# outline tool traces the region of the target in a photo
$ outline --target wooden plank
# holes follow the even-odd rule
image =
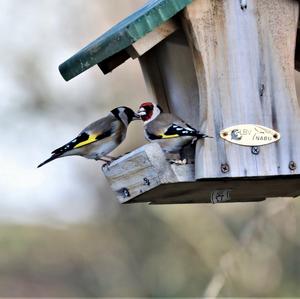
[[[298,27],[297,32],[296,42],[295,57],[295,70],[300,71],[300,31],[299,27]],[[299,26],[300,22],[298,20],[298,26]]]
[[[300,165],[300,112],[295,90],[294,73],[294,54],[298,15],[298,2],[287,0],[271,0],[249,1],[247,10],[241,10],[239,1],[195,0],[182,13],[182,22],[192,50],[199,91],[199,123],[202,129],[216,137],[212,140],[202,142],[197,145],[196,156],[196,178],[245,177],[276,175],[287,175],[293,173],[300,173],[299,166],[294,171],[289,168],[291,160]],[[218,137],[220,130],[234,125],[246,123],[257,124],[272,128],[280,132],[281,138],[280,142],[261,147],[258,155],[253,155],[250,148],[231,144]],[[229,167],[229,172],[222,173],[222,167],[226,163]]]
[[[158,144],[148,144],[139,148],[104,167],[103,171],[113,190],[116,194],[118,199],[121,203],[125,202],[158,186],[165,183],[173,183],[178,181],[176,174],[172,169],[170,164],[166,160],[163,152]]]
[[[238,202],[259,201],[269,197],[298,196],[300,193],[299,175],[259,177],[250,178],[220,179],[209,179],[195,181],[194,176],[194,172],[195,168],[194,164],[182,165],[171,164],[167,161],[163,152],[158,144],[148,144],[141,147],[113,162],[110,165],[103,167],[103,171],[118,199],[122,203],[147,202],[154,204],[195,203],[228,202]]]
[[[138,40],[130,46],[127,50],[127,51],[133,59],[134,59],[143,55],[144,54],[167,37],[173,33],[178,29],[178,25],[176,24],[174,20],[170,19],[156,28],[152,31],[147,34],[142,38]]]
[[[104,74],[106,74],[112,71],[117,67],[122,64],[128,59],[130,58],[130,55],[124,50],[123,50],[106,59],[99,63],[98,64],[99,67]]]
[[[164,80],[163,75],[161,71],[160,66],[155,55],[152,54],[155,53],[155,48],[144,55],[139,58],[139,59],[147,88],[148,92],[150,96],[150,101],[154,101],[158,103],[165,112],[169,112],[170,111],[168,103],[168,96],[167,91],[164,85]]]
[[[192,54],[186,39],[182,30],[178,30],[158,45],[139,58],[148,90],[152,99],[159,103],[165,111],[170,111],[183,119],[196,128],[200,129],[199,122],[199,93],[195,70],[193,65]]]
[[[257,178],[216,180],[202,180],[195,182],[182,182],[176,183],[176,189],[173,184],[167,184],[161,185],[147,193],[142,194],[139,196],[130,200],[125,203],[145,202],[153,204],[167,204],[212,203],[212,194],[220,193],[229,191],[229,197],[227,201],[221,201],[222,197],[219,197],[220,201],[216,204],[226,203],[243,202],[253,202],[265,200],[266,198],[283,197],[294,197],[299,196],[300,192],[299,176],[290,176]]]

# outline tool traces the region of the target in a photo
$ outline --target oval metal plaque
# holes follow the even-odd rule
[[[269,144],[280,140],[280,134],[274,130],[260,125],[250,124],[241,124],[243,125],[238,125],[227,128],[221,131],[220,134],[221,138],[232,143],[244,146],[260,146]]]

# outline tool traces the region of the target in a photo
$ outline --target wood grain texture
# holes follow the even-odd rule
[[[144,55],[140,57],[140,61],[147,87],[151,97],[155,101],[160,104],[165,111],[170,111],[183,119],[196,128],[199,128],[199,94],[196,76],[192,58],[192,54],[182,29],[177,31]]]
[[[298,196],[300,193],[299,175],[293,176],[263,177],[240,178],[230,179],[206,180],[194,181],[194,164],[182,165],[171,164],[166,160],[163,152],[158,144],[148,144],[124,156],[113,162],[108,166],[103,166],[103,172],[120,202],[124,203],[147,202],[155,204],[196,203],[211,203],[213,194],[220,194],[224,191],[229,193],[228,202],[237,202],[258,201],[263,200],[267,197]]]
[[[103,171],[112,188],[115,192],[119,201],[123,203],[162,184],[171,183],[175,183],[181,181],[188,181],[194,178],[194,167],[190,165],[177,166],[172,166],[165,158],[165,156],[162,150],[158,144],[152,143],[139,148],[115,161],[110,164],[103,167]]]
[[[150,101],[155,101],[160,104],[160,105],[165,112],[169,112],[168,95],[167,91],[164,84],[164,78],[160,66],[156,57],[156,56],[151,53],[155,53],[156,46],[151,50],[144,55],[139,58],[139,59],[144,77],[148,92],[150,96]]]
[[[223,0],[195,0],[183,11],[182,22],[192,50],[198,85],[199,95],[199,125],[201,130],[215,136],[216,139],[197,144],[196,157],[196,178],[247,177],[299,174],[300,158],[300,112],[295,90],[294,73],[294,56],[298,14],[298,2],[291,0],[257,0],[249,1],[247,10],[241,10],[239,1]],[[279,131],[281,135],[280,142],[260,147],[259,155],[253,155],[250,148],[231,144],[218,137],[220,130],[234,125],[246,123],[259,124]],[[294,161],[299,166],[292,172],[289,168],[289,161]],[[221,165],[225,163],[229,165],[230,171],[222,174]]]
[[[265,200],[266,198],[283,197],[294,197],[300,194],[299,175],[295,176],[289,176],[258,178],[249,178],[243,179],[239,178],[219,180],[206,180],[194,182],[180,182],[176,183],[176,188],[174,188],[174,184],[167,184],[161,185],[150,192],[145,193],[125,203],[145,202],[153,204],[167,204],[212,203],[211,200],[212,194],[217,191],[230,190],[230,198],[225,204],[236,202],[253,202]]]
[[[299,25],[300,23],[298,19],[298,25],[296,41],[295,58],[295,70],[299,72],[300,70],[300,32]]]
[[[185,10],[181,16],[184,32],[180,29],[139,57],[151,96],[166,110],[178,115],[197,129],[215,137],[214,139],[200,140],[197,145],[195,165],[191,164],[181,166],[169,164],[158,144],[149,144],[136,150],[102,169],[121,203],[148,202],[154,204],[185,203],[210,203],[215,196],[226,199],[230,202],[258,201],[270,197],[296,196],[300,194],[300,110],[296,95],[294,77],[294,59],[298,14],[298,2],[291,0],[249,0],[247,10],[241,10],[239,1],[223,0],[194,0]],[[258,154],[253,154],[250,147],[242,146],[225,141],[219,136],[220,130],[241,124],[258,124],[278,131],[282,137],[279,142],[261,146]]]
[[[130,46],[127,50],[127,51],[133,59],[134,59],[144,54],[148,51],[167,37],[173,33],[178,29],[178,25],[176,23],[173,19],[170,19],[159,26],[152,31],[147,34],[142,38],[138,40]]]

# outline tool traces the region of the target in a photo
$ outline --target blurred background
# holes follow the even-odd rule
[[[35,168],[54,149],[68,141],[90,122],[104,115],[116,105],[129,105],[134,109],[148,97],[138,62],[130,60],[109,74],[105,76],[95,67],[67,83],[63,80],[58,71],[58,65],[92,40],[145,3],[145,0],[0,0],[0,34],[1,38],[0,91],[1,150],[0,165],[0,297],[134,297],[163,296],[175,297],[228,296],[300,296],[300,239],[298,233],[300,218],[300,204],[298,199],[270,199],[260,203],[209,205],[194,205],[152,206],[141,204],[122,206],[116,200],[101,172],[101,164],[78,157],[59,159],[40,169]],[[145,143],[141,123],[135,122],[130,128],[127,140],[114,155],[129,151]],[[299,75],[295,74],[299,86]]]

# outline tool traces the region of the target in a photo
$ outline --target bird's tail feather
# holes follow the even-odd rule
[[[37,166],[37,168],[39,168],[44,165],[60,157],[62,155],[53,154],[55,155],[53,155],[49,158]]]
[[[195,137],[193,138],[192,143],[193,144],[195,144],[199,139],[210,138],[214,138],[211,136],[209,136],[205,134],[198,132],[197,132]]]

